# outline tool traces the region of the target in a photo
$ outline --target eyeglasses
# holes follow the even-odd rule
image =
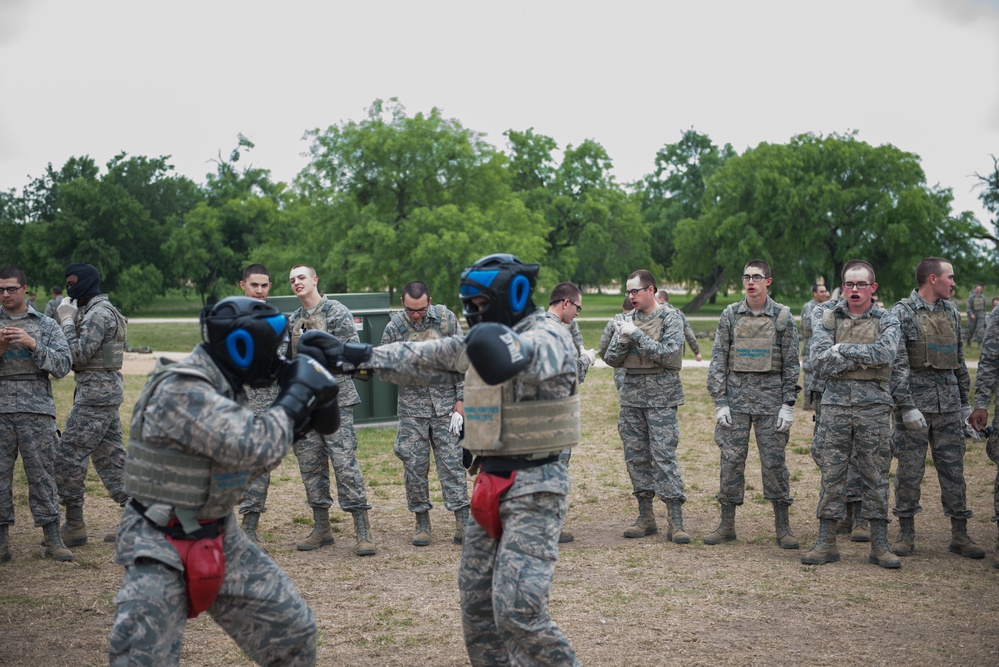
[[[415,309],[407,307],[404,307],[405,312],[408,314],[424,314],[428,311],[429,306],[418,309]]]
[[[575,307],[577,311],[577,314],[581,312],[582,308],[581,304],[577,304],[573,302],[570,300],[566,299],[566,301]]]
[[[859,290],[863,290],[871,286],[872,283],[865,282],[844,282],[843,285],[844,289],[851,290],[855,288]]]
[[[26,286],[22,286],[0,287],[0,292],[5,292],[9,294],[13,294]]]
[[[764,280],[765,276],[761,274],[742,274],[742,280],[744,283],[753,282],[760,282]]]
[[[626,295],[630,297],[634,297],[639,293],[651,288],[653,286],[649,286],[638,289],[626,290]]]

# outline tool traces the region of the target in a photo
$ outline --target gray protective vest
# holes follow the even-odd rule
[[[444,307],[440,305],[431,305],[428,310],[428,315],[431,309],[436,313],[439,322],[438,327],[428,327],[423,330],[417,330],[411,320],[405,315],[404,311],[395,310],[390,312],[390,320],[403,332],[405,341],[422,341],[439,339],[448,336],[448,324]]]
[[[653,374],[660,373],[663,369],[672,370],[680,370],[682,366],[683,344],[677,351],[667,359],[665,364],[660,364],[641,356],[633,345],[630,349],[621,366],[630,375]],[[625,319],[629,319],[644,333],[657,342],[661,340],[665,319],[670,310],[664,305],[660,305],[649,319],[641,319],[636,312],[625,316]]]
[[[48,379],[48,373],[37,366],[34,361],[32,352],[18,344],[12,349],[11,345],[3,355],[3,361],[0,365],[0,379],[7,380],[27,380]],[[30,316],[18,319],[5,320],[6,326],[19,328],[38,342],[41,338],[41,318]]]
[[[316,312],[309,316],[300,318],[292,328],[290,339],[290,345],[286,357],[290,359],[294,358],[297,353],[297,345],[302,335],[306,331],[313,330],[326,331],[326,317],[334,305],[332,301],[327,300]]]
[[[880,320],[886,311],[878,307],[871,313],[871,317],[855,320],[845,316],[838,311],[830,309],[823,312],[823,326],[828,330],[834,332],[834,343],[854,344],[872,344],[876,342],[880,326]],[[872,380],[887,384],[891,376],[891,362],[882,366],[858,369],[834,374],[835,379]]]
[[[464,447],[474,454],[492,456],[528,456],[532,458],[544,458],[578,444],[580,437],[580,404],[575,383],[570,397],[560,399],[514,402],[512,380],[500,385],[487,385],[473,367],[469,366],[465,377],[464,400],[465,434]]]
[[[108,302],[101,301],[96,307],[111,310],[116,322],[116,333],[113,341],[103,343],[100,350],[89,360],[84,365],[73,364],[73,372],[97,370],[120,370],[123,365],[123,358],[127,335],[127,320],[120,311]]]
[[[980,294],[976,295],[973,294],[970,299],[970,302],[972,310],[978,312],[983,312],[986,308],[985,296]]]
[[[910,297],[899,301],[908,311],[916,325],[917,336],[915,340],[906,340],[906,346],[910,367],[913,372],[940,370],[952,370],[960,367],[958,356],[958,343],[959,337],[949,305],[945,305],[944,309],[939,311],[917,310],[913,308],[914,304]]]
[[[729,355],[729,369],[738,372],[769,373],[781,373],[783,366],[782,349],[779,341],[791,318],[790,308],[781,305],[777,316],[755,316],[736,313],[734,304],[727,309],[731,320],[732,338]]]
[[[161,360],[136,403],[131,424],[129,444],[124,470],[124,490],[130,496],[147,505],[159,503],[170,505],[186,530],[190,531],[189,526],[197,527],[196,520],[214,519],[227,515],[240,500],[250,478],[250,472],[223,465],[203,455],[177,450],[168,450],[140,440],[146,407],[156,387],[169,376],[182,375],[198,378],[212,384],[220,392],[225,388],[214,385],[209,375],[199,368]]]

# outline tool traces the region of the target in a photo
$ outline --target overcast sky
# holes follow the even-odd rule
[[[988,173],[999,150],[999,0],[851,0],[832,2],[606,2],[567,1],[441,2],[294,2],[224,1],[0,0],[0,189],[20,188],[50,163],[59,168],[70,156],[88,154],[102,165],[120,151],[147,156],[170,155],[178,171],[202,183],[214,157],[233,148],[240,131],[257,144],[249,159],[287,182],[305,165],[303,131],[363,117],[373,99],[398,97],[411,114],[436,107],[505,148],[504,130],[529,128],[554,137],[561,147],[591,138],[601,143],[613,159],[618,182],[633,181],[652,170],[655,151],[691,127],[740,152],[763,141],[782,143],[799,132],[842,133],[855,129],[870,144],[888,143],[921,156],[928,183],[953,188],[956,210],[972,210],[983,222],[987,216],[977,201],[974,172]]]

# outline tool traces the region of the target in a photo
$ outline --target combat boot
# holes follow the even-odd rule
[[[368,522],[367,510],[356,510],[352,511],[356,536],[355,554],[358,556],[367,556],[376,554],[376,548],[370,538],[370,526]],[[428,522],[428,531],[429,529],[429,520]]]
[[[891,546],[891,551],[901,557],[908,557],[914,553],[914,542],[915,536],[914,517],[899,517],[900,531],[895,541]]]
[[[44,538],[44,556],[52,559],[58,561],[68,562],[73,560],[73,555],[71,551],[65,547],[59,534],[59,525],[57,520],[43,526]]]
[[[569,543],[574,541],[574,535],[572,531],[563,525],[559,535],[558,543],[560,544]]]
[[[871,538],[869,521],[865,518],[861,516],[861,508],[862,504],[858,501],[853,503],[853,524],[850,536],[850,540],[854,542],[869,542]]]
[[[313,508],[314,520],[314,526],[308,537],[303,541],[296,543],[296,549],[302,551],[309,551],[318,549],[325,546],[334,544],[334,537],[331,525],[329,519],[329,508]]]
[[[269,553],[262,544],[257,533],[257,529],[260,516],[259,512],[248,512],[243,514],[243,517],[241,525],[248,538],[265,553]]]
[[[837,521],[836,526],[836,534],[848,534],[851,532],[853,525],[853,519],[854,503],[847,502],[846,505],[846,514],[845,518]]]
[[[801,556],[800,561],[803,564],[815,565],[840,561],[840,555],[836,544],[835,519],[820,519],[818,539],[812,550],[807,552]]]
[[[689,535],[683,528],[682,501],[674,499],[667,502],[668,514],[667,540],[679,544],[688,544],[692,541]]]
[[[715,530],[704,537],[704,543],[708,545],[715,545],[736,540],[735,521],[736,509],[736,505],[722,503],[720,506],[721,516],[721,520],[719,525]]]
[[[653,508],[653,498],[647,497],[638,497],[639,509],[639,515],[634,525],[623,532],[624,538],[638,538],[658,534],[658,529]]]
[[[424,511],[415,513],[416,525],[416,531],[412,540],[413,546],[429,546],[431,542],[431,526],[429,512]]]
[[[951,517],[951,540],[949,546],[949,551],[967,558],[979,559],[984,557],[985,553],[983,549],[972,540],[967,533],[967,520]]]
[[[455,521],[455,532],[453,536],[453,542],[456,544],[462,544],[464,539],[465,533],[469,518],[469,507],[465,507],[454,511]]]
[[[775,521],[776,542],[782,549],[799,549],[800,543],[798,539],[792,533],[789,523],[789,506],[784,504],[773,502]]]
[[[88,540],[88,535],[83,516],[83,506],[73,507],[66,506],[66,519],[64,524],[59,531],[62,542],[67,547],[73,547],[82,546],[86,544]]]
[[[902,564],[901,559],[889,549],[887,542],[887,527],[888,521],[884,519],[870,519],[871,533],[871,550],[869,558],[869,562],[884,568],[893,569],[901,568]]]
[[[13,559],[9,550],[8,537],[8,532],[9,526],[3,523],[0,527],[0,563],[10,562]]]

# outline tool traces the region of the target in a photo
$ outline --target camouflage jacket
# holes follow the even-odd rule
[[[668,363],[668,359],[683,348],[683,320],[675,309],[666,308],[660,340],[654,340],[639,329],[633,335],[629,341],[623,341],[615,328],[604,357],[609,365],[617,367],[622,365],[630,350],[634,348],[640,357],[663,366]],[[621,406],[642,408],[657,407],[675,407],[684,403],[684,394],[678,371],[664,368],[661,373],[647,374],[624,374],[619,393]],[[621,319],[635,320],[636,312],[621,315]],[[657,317],[664,310],[661,306],[655,312]]]
[[[700,348],[696,336],[685,315],[681,310],[674,308],[675,310],[683,320],[683,333],[685,341],[695,355],[700,354]]]
[[[850,318],[847,301],[842,298],[839,302],[828,301],[815,307],[811,316],[813,334],[810,349],[813,377],[812,390],[822,392],[822,405],[855,406],[879,404],[893,404],[892,391],[902,380],[903,372],[897,361],[899,348],[902,344],[898,320],[890,313],[873,304],[860,318],[872,318],[876,308],[881,314],[876,341],[872,344],[844,344],[839,347],[840,355],[833,351],[835,332],[826,329],[823,323],[823,314],[827,311],[837,311]],[[891,364],[891,378],[886,385],[871,381],[851,379],[837,379],[834,374],[866,367],[879,367]]]
[[[464,399],[464,385],[463,380],[451,383],[443,383],[424,386],[408,384],[399,386],[398,405],[398,416],[403,417],[416,417],[425,418],[447,416],[452,413],[456,402]],[[454,313],[441,305],[429,307],[420,323],[408,323],[414,330],[420,333],[431,329],[442,333],[446,331],[446,337],[463,338],[461,327]],[[391,317],[381,337],[381,345],[405,341],[407,333],[405,326],[401,326]],[[440,321],[443,315],[445,322]]]
[[[902,379],[893,391],[895,405],[903,412],[916,408],[925,414],[932,413],[956,412],[969,404],[970,378],[964,357],[959,314],[946,300],[939,300],[931,306],[919,296],[917,290],[913,290],[910,296],[913,310],[944,311],[950,313],[954,328],[959,368],[955,369],[911,372],[905,341],[918,339],[919,335],[916,323],[908,308],[901,302],[895,304],[889,311],[899,320],[902,343],[898,350],[897,362],[902,371]]]
[[[37,320],[42,335],[36,337],[37,345],[33,352],[16,343],[10,344],[0,359],[0,364],[18,357],[29,357],[39,369],[56,378],[63,378],[69,373],[72,362],[72,356],[65,337],[55,320],[43,316],[29,306],[26,314],[14,317],[0,307],[0,326],[19,326],[19,319],[32,318]],[[0,377],[0,414],[31,413],[55,417],[56,413],[50,380],[40,378],[25,380],[5,380]]]
[[[54,319],[58,322],[57,308],[65,297],[56,297],[49,300],[46,305],[44,311],[44,316]]]
[[[814,308],[818,305],[814,297],[803,305],[800,316],[802,332],[801,335],[802,346],[801,357],[801,366],[806,373],[811,371],[811,365],[809,359],[809,346],[812,334],[811,321],[811,315]]]
[[[293,425],[287,412],[281,408],[266,410],[262,415],[254,415],[242,392],[233,390],[203,347],[199,345],[182,363],[204,371],[214,382],[184,375],[174,375],[162,381],[150,397],[139,432],[137,415],[133,415],[132,436],[153,447],[199,454],[225,465],[254,472],[273,469],[284,458],[294,439]],[[129,505],[124,511],[116,545],[116,563],[129,566],[138,558],[150,558],[182,570],[178,554],[159,530]],[[226,540],[246,540],[231,512],[226,527]],[[221,394],[216,386],[226,387]]]
[[[719,319],[714,340],[707,379],[707,388],[714,401],[716,407],[728,406],[733,413],[760,415],[776,414],[783,403],[794,401],[800,388],[797,384],[800,367],[798,356],[798,338],[793,317],[789,317],[784,330],[776,332],[781,352],[781,372],[769,373],[741,372],[729,370],[730,352],[733,342],[734,313],[747,316],[772,318],[776,320],[783,306],[768,296],[761,312],[757,316],[752,313],[745,298],[733,307],[727,308]]]
[[[546,317],[566,328],[572,338],[574,346],[576,347],[579,354],[577,364],[577,377],[580,384],[584,382],[587,373],[590,367],[589,358],[579,352],[579,348],[583,346],[581,333],[578,326],[575,321],[567,325],[561,322],[560,318],[552,313],[546,311]],[[577,336],[579,341],[577,344]]]
[[[79,366],[85,364],[95,356],[102,353],[103,344],[114,342],[118,329],[118,321],[106,294],[102,294],[93,298],[78,311],[77,319],[73,324],[63,324],[63,331],[73,354],[73,366]],[[81,405],[100,406],[119,406],[123,400],[123,379],[120,370],[87,370],[75,373],[76,387],[74,402]]]
[[[981,352],[977,370],[974,391],[974,408],[987,410],[997,388],[997,381],[999,381],[999,325],[999,306],[989,314],[987,319],[985,335],[981,345]]]
[[[321,311],[326,312],[326,332],[335,336],[343,342],[360,342],[354,323],[354,318],[350,311],[340,302],[323,296],[318,304],[310,308],[299,307],[289,318],[289,331],[292,331],[298,322],[305,317],[310,317]],[[352,380],[348,375],[339,374],[335,376],[340,388],[338,398],[338,404],[342,407],[350,407],[360,403],[360,397]]]

